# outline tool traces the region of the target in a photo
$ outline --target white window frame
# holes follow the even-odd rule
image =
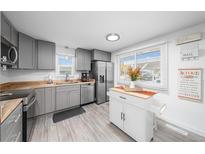
[[[120,78],[120,67],[119,67],[120,63],[120,59],[123,58],[131,56],[135,56],[135,60],[136,62],[136,57],[134,53],[127,53],[129,54],[124,54],[118,57],[118,70],[119,68],[118,72],[118,80],[122,82],[126,82],[124,83],[128,82],[129,82],[129,81],[121,79]],[[134,63],[134,67],[136,67],[136,63]]]
[[[167,48],[167,42],[162,42],[158,43],[155,44],[151,45],[150,45],[136,49],[133,51],[125,53],[118,55],[117,60],[117,83],[120,84],[125,84],[127,85],[131,82],[127,80],[121,80],[120,77],[120,59],[124,57],[130,56],[131,55],[135,55],[135,68],[136,66],[136,55],[138,54],[142,54],[154,51],[160,50],[160,79],[161,77],[160,83],[156,83],[156,84],[150,81],[136,81],[136,85],[140,86],[144,88],[147,88],[159,90],[167,90],[168,86],[167,84],[168,82],[168,76],[167,72],[168,67]]]
[[[65,74],[60,74],[60,71],[58,65],[58,55],[67,56],[72,57],[73,62],[72,75],[71,73],[70,77],[74,77],[75,71],[75,55],[63,53],[56,53],[56,75],[59,76],[65,76]]]

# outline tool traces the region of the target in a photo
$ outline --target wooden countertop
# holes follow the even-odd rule
[[[123,89],[123,87],[117,87],[109,89],[111,90],[125,94],[137,97],[145,99],[147,99],[151,97],[156,94],[156,92],[148,91],[146,91],[142,90],[144,91],[134,92],[128,92]]]
[[[0,101],[0,124],[3,123],[3,122],[16,108],[22,101],[22,100],[20,97],[19,99],[15,99],[3,101]]]
[[[47,81],[31,81],[15,82],[7,82],[9,83],[0,84],[0,92],[5,91],[13,90],[30,89],[44,88],[49,87],[53,87],[67,85],[78,85],[91,83],[95,83],[95,81],[96,80],[92,79],[88,82],[83,82],[79,80],[75,79],[77,80],[64,81],[66,80],[54,80],[52,84],[48,84]]]

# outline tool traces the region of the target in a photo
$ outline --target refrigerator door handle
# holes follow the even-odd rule
[[[104,75],[100,75],[100,83],[104,83]]]

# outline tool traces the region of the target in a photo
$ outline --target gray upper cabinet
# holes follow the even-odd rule
[[[19,66],[17,66],[21,69],[35,69],[36,67],[36,47],[35,40],[32,38],[22,33],[19,33]]]
[[[12,44],[17,47],[18,45],[18,32],[16,30],[9,21],[3,14],[2,12],[1,14],[1,36]]]
[[[95,61],[99,60],[100,61],[106,61],[110,62],[111,60],[111,53],[99,50],[95,49],[92,51],[92,60]]]
[[[76,106],[80,106],[80,85],[71,85],[67,86],[64,86],[56,87],[56,110],[60,110]]]
[[[13,45],[17,47],[18,45],[18,33],[14,27],[12,27],[11,32],[11,42]]]
[[[54,43],[38,40],[37,43],[38,61],[37,59],[38,63],[38,69],[45,69],[50,70],[55,69],[55,45]]]
[[[2,12],[1,15],[1,36],[7,40],[8,41],[12,40],[11,39],[11,25],[9,21],[7,19],[3,14]]]
[[[88,71],[91,70],[91,53],[90,51],[85,49],[77,48],[76,51],[76,70],[80,71],[84,71],[84,70]]]

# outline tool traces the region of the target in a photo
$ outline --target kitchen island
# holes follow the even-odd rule
[[[155,114],[157,114],[165,106],[161,104],[158,104],[154,101],[153,96],[157,93],[149,91],[133,92],[127,92],[122,88],[111,88],[108,94],[110,98],[109,105],[109,118],[111,122],[134,139],[137,141],[144,141],[142,142],[150,141],[153,139],[154,119]]]

